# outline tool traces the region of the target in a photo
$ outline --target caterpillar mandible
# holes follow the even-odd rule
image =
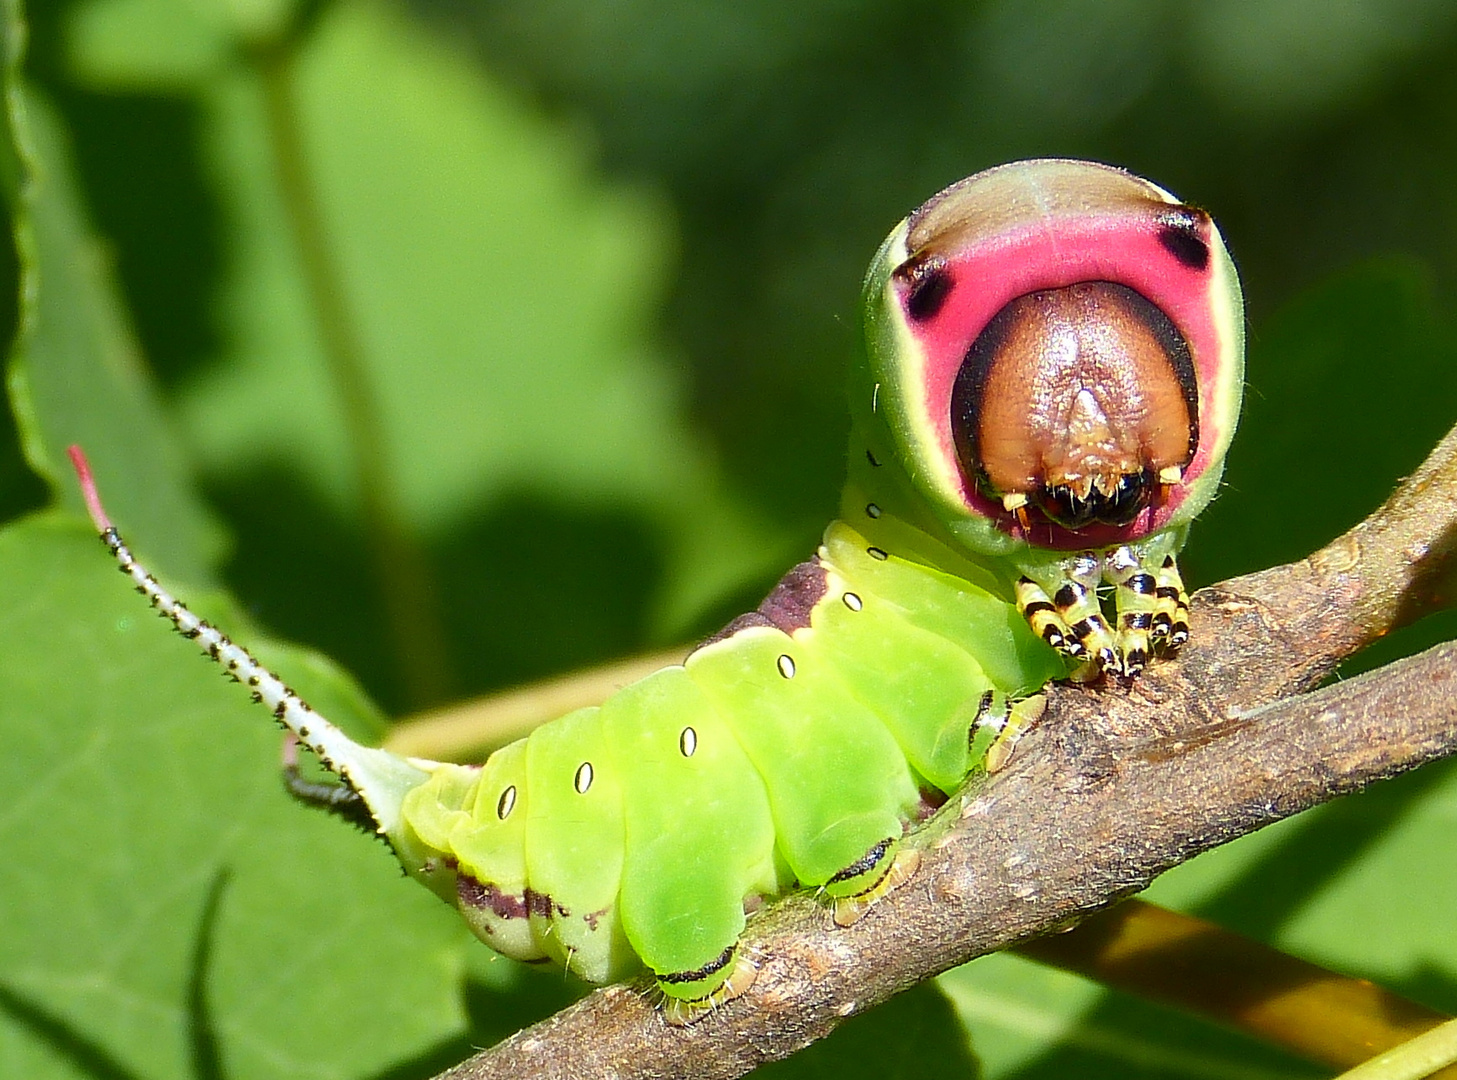
[[[1032,160],[989,169],[940,192],[894,229],[870,265],[863,292],[864,347],[851,366],[849,475],[840,512],[813,558],[792,568],[756,610],[736,619],[677,664],[545,725],[476,766],[411,760],[354,743],[220,632],[194,616],[137,563],[105,515],[80,451],[72,451],[93,518],[113,556],[155,607],[229,671],[347,786],[327,798],[331,808],[366,812],[408,872],[458,909],[481,940],[511,958],[556,961],[590,982],[609,982],[642,963],[654,974],[669,1021],[687,1024],[748,989],[756,969],[737,949],[747,902],[801,886],[822,889],[845,925],[916,870],[904,831],[976,769],[997,770],[1041,707],[1037,691],[1055,678],[1134,678],[1153,654],[1174,652],[1188,638],[1187,601],[1175,560],[1190,523],[1214,495],[1239,412],[1243,358],[1241,294],[1234,265],[1209,215],[1119,168],[1070,160]]]

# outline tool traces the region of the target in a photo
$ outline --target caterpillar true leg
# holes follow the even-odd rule
[[[1052,647],[1070,656],[1080,659],[1086,658],[1086,648],[1073,634],[1071,628],[1042,586],[1023,574],[1014,585],[1016,603],[1019,611],[1028,622],[1034,633]]]
[[[1162,616],[1168,623],[1166,650],[1170,652],[1175,651],[1187,642],[1189,634],[1189,620],[1188,597],[1173,555],[1167,555],[1156,573],[1156,594],[1158,605],[1154,618],[1156,633]]]
[[[1115,587],[1115,606],[1117,622],[1117,646],[1123,660],[1123,674],[1130,678],[1142,671],[1154,647],[1154,621],[1159,602],[1156,593],[1157,585],[1155,577],[1129,546],[1120,546],[1108,554],[1105,563],[1105,576]],[[1161,635],[1159,640],[1167,640],[1167,635]]]
[[[1095,553],[1083,552],[1060,561],[1056,575],[1037,581],[1024,574],[1018,581],[1015,589],[1018,606],[1040,637],[1073,658],[1091,660],[1103,668],[1116,672],[1122,671],[1116,638],[1101,610],[1098,593],[1103,574],[1101,561]]]
[[[1069,625],[1075,639],[1083,645],[1085,654],[1105,668],[1117,672],[1121,666],[1115,637],[1101,611],[1098,589],[1102,576],[1100,561],[1094,553],[1081,553],[1064,562],[1064,576],[1053,595],[1053,601],[1062,617]]]
[[[1131,546],[1122,546],[1109,553],[1104,566],[1107,579],[1116,586],[1116,605],[1118,621],[1118,646],[1124,658],[1125,674],[1131,677],[1139,673],[1152,652],[1173,653],[1188,640],[1188,599],[1173,555],[1158,549],[1141,553]]]
[[[1162,536],[1146,542],[1119,545],[1100,552],[1085,552],[1027,569],[1013,587],[1017,603],[1034,632],[1067,655],[1087,662],[1086,676],[1095,677],[1100,670],[1129,679],[1139,675],[1153,654],[1170,654],[1188,639],[1188,601],[1173,553],[1177,538]],[[1099,586],[1113,586],[1114,625],[1110,627],[1099,594]]]

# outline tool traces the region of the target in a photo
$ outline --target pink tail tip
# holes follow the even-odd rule
[[[103,507],[88,460],[79,445],[71,445],[67,450],[77,475],[83,496],[90,516],[98,531],[104,532],[113,527]]]

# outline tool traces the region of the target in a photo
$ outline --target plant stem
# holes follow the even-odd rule
[[[384,747],[401,756],[460,762],[483,761],[487,753],[523,737],[542,724],[581,707],[600,704],[615,691],[666,666],[681,663],[693,646],[686,645],[620,660],[521,686],[406,719],[392,728]]]
[[[1347,1069],[1440,1026],[1447,1017],[1363,979],[1348,978],[1203,920],[1133,899],[1087,918],[1070,932],[1045,936],[1016,947],[1015,951],[1034,960],[1081,974],[1098,982],[1220,1023],[1287,1049],[1311,1061]]]
[[[263,91],[268,134],[281,199],[297,251],[300,269],[315,316],[330,379],[341,405],[366,538],[383,601],[399,677],[410,702],[417,707],[441,701],[448,687],[444,632],[434,605],[428,564],[416,538],[399,515],[396,488],[387,453],[388,438],[378,401],[366,370],[364,346],[348,304],[341,269],[325,227],[320,196],[309,166],[296,86],[296,64],[305,35],[297,31],[251,51]]]
[[[1342,1074],[1337,1080],[1422,1080],[1426,1078],[1447,1080],[1457,1072],[1457,1020],[1453,1020],[1414,1038],[1384,1054]]]

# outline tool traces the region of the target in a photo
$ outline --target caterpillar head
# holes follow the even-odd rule
[[[1239,411],[1243,365],[1242,299],[1235,269],[1212,218],[1147,181],[1106,165],[1067,160],[1035,160],[997,167],[952,185],[919,208],[887,238],[871,267],[865,287],[866,350],[852,380],[857,482],[896,511],[978,552],[1001,555],[1019,544],[1070,551],[1131,542],[1188,523],[1213,498]]]

